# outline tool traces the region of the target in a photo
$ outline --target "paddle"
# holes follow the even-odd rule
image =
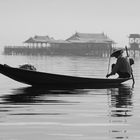
[[[107,74],[109,74],[109,70],[110,66],[111,56],[110,57],[112,50],[112,46],[109,53],[109,58],[108,67]]]
[[[133,82],[133,86],[135,84],[134,75],[133,76],[133,71],[131,69],[131,74]],[[129,56],[127,46],[125,46],[126,53],[128,58],[129,58]]]

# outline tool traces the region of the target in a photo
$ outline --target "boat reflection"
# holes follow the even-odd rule
[[[109,121],[112,125],[113,124],[110,129],[109,134],[110,134],[112,139],[128,139],[128,129],[129,119],[133,114],[133,88],[132,88],[128,86],[120,86],[122,87],[110,89],[109,100]],[[116,126],[115,124],[119,124],[121,126]]]
[[[63,94],[63,95],[66,94],[80,94],[78,93],[82,94],[82,90],[78,89],[49,89],[38,87],[27,87],[23,88],[13,89],[12,94],[8,95],[5,95],[1,97],[4,103],[7,104],[34,104],[41,103],[39,104],[44,103],[65,103],[68,102],[63,100],[52,98],[50,100],[50,97],[57,97]]]
[[[70,85],[71,86],[65,87],[36,87],[32,86],[30,87],[26,87],[15,89],[12,90],[12,94],[8,95],[4,95],[2,98],[2,100],[6,103],[21,103],[19,104],[26,103],[50,103],[54,102],[56,103],[61,102],[61,103],[66,101],[58,100],[49,100],[49,97],[52,96],[57,96],[67,94],[75,94],[73,95],[80,94],[86,94],[85,89],[101,89],[114,88],[119,86],[110,86],[108,87],[103,85],[102,87],[101,85],[93,88],[93,86],[89,85],[88,85],[81,87],[76,88]],[[46,98],[43,98],[44,97]]]
[[[131,87],[127,86],[120,86],[119,88],[115,88],[111,89],[111,106],[110,104],[111,112],[111,116],[114,117],[127,117],[132,116],[132,111],[133,105],[132,98],[133,94],[131,93],[133,93],[133,89]]]

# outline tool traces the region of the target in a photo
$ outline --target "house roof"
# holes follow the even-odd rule
[[[44,43],[49,42],[54,40],[54,38],[47,36],[40,36],[36,35],[33,37],[31,37],[24,42],[25,43]]]
[[[76,32],[76,33],[67,39],[65,40],[72,42],[77,42],[77,43],[79,42],[84,43],[82,42],[88,43],[86,42],[95,43],[110,43],[108,42],[112,43],[116,43],[114,41],[109,38],[103,33],[80,33]]]
[[[140,38],[140,34],[131,34],[130,33],[129,38]]]
[[[114,41],[109,38],[103,33],[80,33],[76,32],[76,33],[67,39],[65,40],[55,40],[54,38],[47,36],[40,36],[36,35],[33,37],[31,37],[24,42],[25,43],[49,43],[47,42],[52,43],[115,43]]]
[[[28,39],[23,43],[34,43],[36,41],[31,37]]]

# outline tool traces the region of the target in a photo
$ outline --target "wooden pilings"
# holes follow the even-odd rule
[[[60,45],[56,45],[49,47],[37,47],[21,46],[6,46],[4,49],[4,54],[9,55],[64,55],[69,56],[67,55],[83,56],[87,56],[104,57],[109,57],[110,53],[110,47],[106,46],[98,46],[94,47],[91,45],[89,45],[85,47],[85,45],[79,45],[79,47],[76,43],[76,45],[72,44],[64,45],[66,44],[58,44]]]

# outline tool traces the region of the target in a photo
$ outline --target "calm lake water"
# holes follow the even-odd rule
[[[0,140],[117,140],[119,139],[124,140],[128,139],[133,140],[139,140],[140,138],[140,65],[140,59],[137,58],[133,67],[134,75],[136,83],[133,89],[132,86],[132,81],[125,82],[123,85],[117,88],[101,89],[94,89],[52,90],[34,88],[27,85],[16,82],[0,74]],[[2,64],[6,63],[6,64],[17,67],[22,64],[28,63],[34,65],[38,71],[57,73],[77,76],[94,77],[106,77],[108,66],[108,58],[79,57],[39,56],[5,56],[1,55],[0,60]],[[115,60],[111,60],[112,63]]]

